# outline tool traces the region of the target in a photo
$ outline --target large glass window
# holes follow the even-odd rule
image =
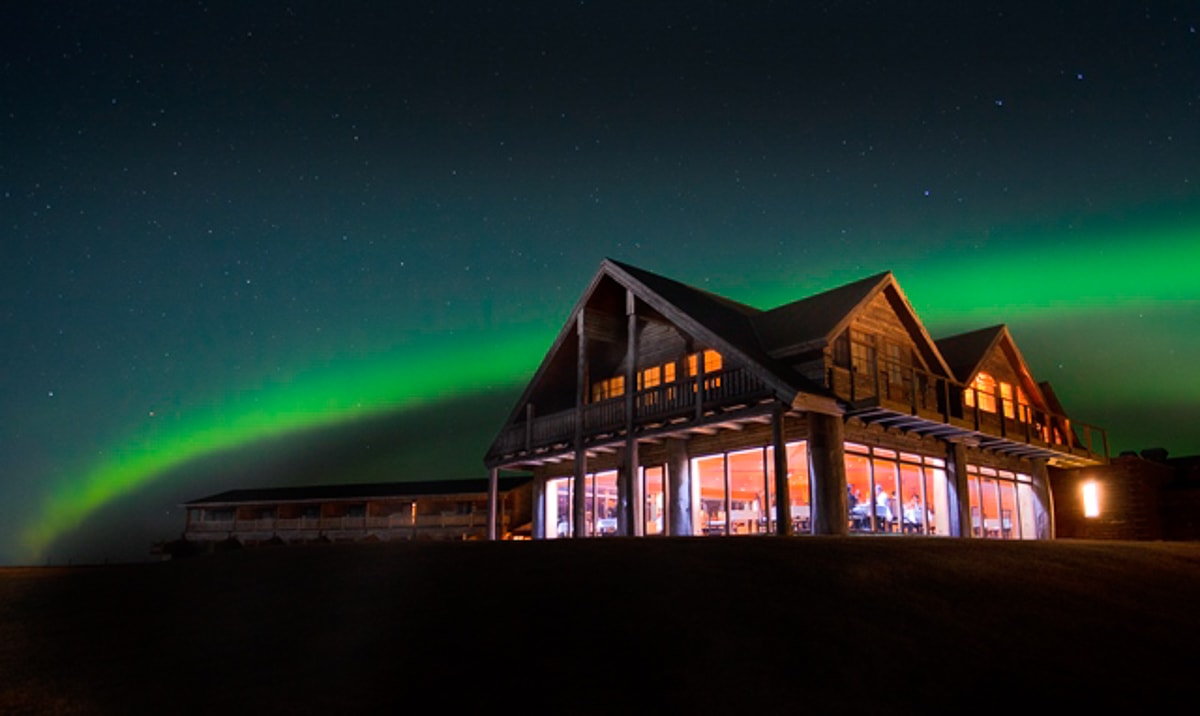
[[[545,488],[545,537],[549,539],[570,537],[572,533],[572,478],[565,477],[547,480]]]
[[[692,481],[697,499],[694,504],[693,521],[693,533],[703,535],[726,535],[728,526],[725,481],[725,456],[722,454],[692,459]]]
[[[1037,498],[1029,475],[977,465],[967,465],[971,521],[971,534],[976,537],[995,539],[1038,539],[1038,511]]]
[[[609,536],[617,534],[617,522],[618,497],[616,480],[617,476],[616,470],[590,474],[587,483],[587,506],[586,511],[588,522],[588,536]]]
[[[849,527],[854,532],[948,535],[950,510],[944,459],[910,453],[900,453],[890,449],[847,443],[845,447],[845,467],[847,476]]]
[[[766,533],[775,531],[774,515],[775,491],[773,472],[774,448],[751,448],[751,449],[692,459],[693,482],[698,488],[693,503],[694,534],[717,535],[738,535]],[[811,500],[805,441],[799,441],[787,444],[790,512],[794,530],[801,533],[809,531]]]
[[[666,534],[667,527],[665,469],[661,466],[642,468],[642,493],[644,497],[644,535],[655,535]]]

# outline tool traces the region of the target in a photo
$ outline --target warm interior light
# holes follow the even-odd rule
[[[1098,483],[1091,481],[1083,484],[1082,489],[1084,509],[1084,516],[1090,518],[1098,517],[1100,512]]]

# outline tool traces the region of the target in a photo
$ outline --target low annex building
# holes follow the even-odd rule
[[[528,533],[530,520],[529,479],[508,477],[495,486],[497,524],[489,526],[489,483],[484,479],[323,485],[231,490],[184,503],[187,515],[183,540],[202,545],[234,540],[246,546],[275,542],[282,543],[409,540],[416,539],[484,539],[492,526],[504,538]]]
[[[1049,385],[1035,380],[1007,328],[1002,325],[933,340],[889,271],[769,310],[760,310],[623,263],[604,260],[484,457],[489,471],[490,537],[500,537],[499,512],[505,474],[531,476],[533,538],[605,536],[881,533],[1038,540],[1055,535],[1048,469],[1107,465],[1108,449],[1104,431],[1069,418]]]

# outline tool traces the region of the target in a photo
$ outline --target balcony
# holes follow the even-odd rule
[[[851,407],[846,413],[866,422],[898,427],[922,434],[956,439],[966,444],[1019,456],[1044,458],[1057,465],[1072,467],[1108,462],[1108,445],[1105,430],[1018,402],[998,394],[983,394],[975,388],[916,368],[880,360],[877,369],[868,373],[836,366],[827,368],[827,387]],[[993,406],[993,411],[980,406]]]
[[[644,429],[650,427],[702,418],[715,412],[727,412],[745,406],[754,405],[771,395],[770,388],[744,368],[735,367],[667,383],[637,391],[634,397],[634,424]],[[501,458],[532,455],[537,452],[571,447],[575,437],[577,415],[582,421],[582,434],[585,444],[624,432],[626,421],[626,395],[584,405],[581,410],[565,410],[519,422],[506,428],[497,439],[489,456],[489,463]]]

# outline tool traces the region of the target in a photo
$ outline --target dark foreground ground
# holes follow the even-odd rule
[[[441,543],[263,548],[169,563],[83,568],[0,569],[0,713],[484,713],[795,713],[1034,713],[1044,701],[1078,713],[1093,707],[1142,713],[1163,705],[1191,713],[1200,683],[1200,544],[1054,543],[1001,544],[951,540],[710,538],[518,543]]]

